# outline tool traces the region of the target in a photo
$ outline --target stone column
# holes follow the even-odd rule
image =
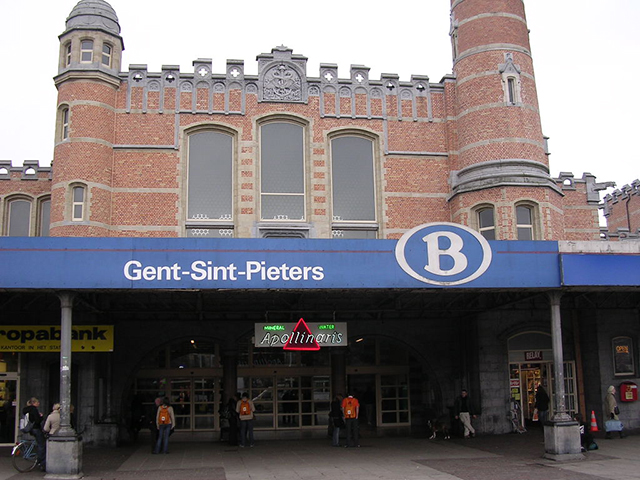
[[[346,352],[344,348],[334,347],[331,352],[331,384],[332,396],[338,394],[347,395],[346,386]]]
[[[562,293],[552,291],[549,295],[551,311],[551,324],[552,344],[554,360],[554,413],[550,421],[544,425],[545,453],[544,457],[550,459],[564,461],[582,458],[579,427],[579,423],[571,418],[566,409],[564,377],[563,363],[564,364],[562,337],[561,312],[560,307]]]
[[[78,479],[83,477],[82,468],[82,444],[71,425],[70,407],[71,403],[71,368],[72,310],[74,294],[65,292],[59,294],[61,305],[61,339],[60,362],[60,408],[61,425],[60,430],[47,441],[46,478],[53,479]]]
[[[225,406],[230,397],[237,392],[237,374],[238,354],[237,350],[227,350],[222,353],[223,357],[223,389],[224,393],[223,398],[223,403]]]

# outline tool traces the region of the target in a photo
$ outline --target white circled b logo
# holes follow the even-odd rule
[[[412,277],[422,282],[441,286],[465,284],[483,275],[490,265],[492,258],[492,252],[488,241],[477,232],[465,226],[458,224],[444,222],[424,224],[407,231],[399,240],[396,246],[395,255],[398,263],[403,270]]]

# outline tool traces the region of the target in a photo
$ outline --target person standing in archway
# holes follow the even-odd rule
[[[468,390],[463,389],[460,396],[456,399],[454,404],[455,418],[460,420],[464,428],[464,438],[467,439],[475,436],[475,430],[471,422],[471,418],[476,418],[475,411],[471,400],[468,395]]]

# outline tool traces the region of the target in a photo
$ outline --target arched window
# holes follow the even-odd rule
[[[9,201],[8,208],[8,221],[7,236],[30,236],[31,214],[31,208],[32,202],[28,200],[20,199]]]
[[[80,59],[81,63],[93,63],[93,40],[81,40],[81,46]]]
[[[478,231],[485,239],[490,240],[495,240],[496,238],[494,211],[494,207],[483,207],[477,211],[477,217]]]
[[[517,240],[534,240],[533,208],[532,207],[525,205],[516,206]]]
[[[85,212],[86,190],[84,186],[77,185],[72,188],[72,221],[83,221],[85,218]]]
[[[374,145],[372,140],[361,136],[351,135],[345,135],[331,139],[332,206],[333,230],[333,238],[377,238],[376,214],[375,175],[374,170]]]
[[[261,192],[261,219],[268,220],[300,221],[305,219],[304,129],[301,125],[289,122],[280,121],[267,123],[261,126],[260,147],[261,168],[260,172]]]
[[[111,68],[112,52],[112,48],[111,46],[107,44],[103,44],[102,51],[102,64],[107,67]]]
[[[218,237],[233,236],[233,138],[231,134],[215,131],[202,131],[189,135],[188,154],[187,234],[187,236],[202,237]]]
[[[38,236],[49,236],[50,215],[51,203],[50,197],[39,202],[39,207],[38,218],[39,222],[38,227]]]

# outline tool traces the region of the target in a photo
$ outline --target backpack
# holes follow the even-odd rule
[[[251,415],[251,411],[250,404],[248,401],[244,400],[241,401],[240,411],[240,415],[245,416],[247,415]]]
[[[345,418],[349,419],[353,419],[357,418],[356,407],[356,405],[354,399],[352,398],[347,397],[345,404],[344,413]]]
[[[19,430],[23,433],[30,433],[33,429],[34,423],[30,421],[28,412],[20,419],[19,426]]]
[[[169,407],[163,405],[159,407],[158,422],[159,425],[166,425],[171,424],[171,417],[169,411]]]

